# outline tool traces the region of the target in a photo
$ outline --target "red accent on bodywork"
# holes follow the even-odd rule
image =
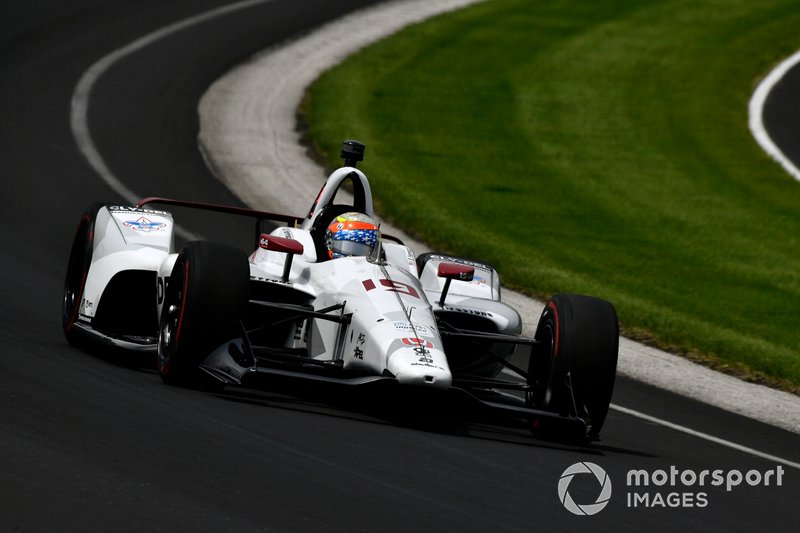
[[[313,216],[317,206],[320,198],[324,190],[327,183],[327,180],[320,189],[316,198],[313,203],[311,208],[308,214],[307,219],[311,219]]]
[[[462,280],[463,281],[471,281],[473,278],[475,269],[471,266],[445,262],[439,264],[437,274],[438,277]]]
[[[302,254],[304,250],[303,245],[298,241],[293,239],[274,236],[266,234],[261,234],[259,246],[263,249],[271,251],[293,254]]]
[[[396,292],[408,295],[415,298],[419,298],[419,294],[414,287],[408,284],[401,282],[388,279],[380,279],[379,281],[383,287],[387,287],[387,291]]]
[[[395,292],[407,295],[416,298],[420,298],[419,294],[413,286],[405,283],[383,278],[377,281],[390,292]],[[374,280],[368,280],[361,281],[366,291],[370,291],[376,288]]]
[[[403,338],[402,341],[404,344],[412,346],[423,346],[427,348],[433,348],[433,343],[424,339],[418,338]]]

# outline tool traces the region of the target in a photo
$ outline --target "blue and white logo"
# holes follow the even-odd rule
[[[157,231],[167,226],[167,224],[163,222],[154,222],[143,216],[136,219],[138,220],[125,221],[123,225],[136,231],[146,233]]]

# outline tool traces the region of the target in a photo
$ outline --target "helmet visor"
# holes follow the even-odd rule
[[[331,250],[335,256],[367,256],[371,254],[374,247],[362,242],[358,242],[347,240],[334,240],[331,246]]]

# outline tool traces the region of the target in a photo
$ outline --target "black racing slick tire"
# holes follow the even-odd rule
[[[186,244],[179,254],[172,271],[166,291],[160,318],[157,362],[159,373],[166,384],[205,389],[221,389],[224,385],[198,368],[210,353],[225,342],[241,336],[240,320],[244,317],[249,297],[249,267],[246,254],[239,249],[223,244],[205,241],[193,241]]]
[[[62,327],[66,338],[71,346],[85,347],[92,338],[75,325],[79,318],[79,311],[84,295],[85,285],[92,259],[94,244],[95,225],[98,213],[106,205],[102,203],[94,203],[82,215],[72,244],[65,279],[62,309]]]
[[[607,416],[615,382],[619,342],[619,330],[616,312],[612,304],[603,300],[582,295],[561,294],[553,297],[547,304],[541,316],[535,337],[539,345],[538,355],[532,358],[529,374],[533,387],[533,406],[568,416],[581,418],[587,424],[587,437],[592,440],[597,438]]]

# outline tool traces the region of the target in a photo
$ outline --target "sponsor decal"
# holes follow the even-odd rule
[[[474,275],[471,281],[472,284],[477,285],[485,285],[487,284],[487,280],[485,278],[475,275]]]
[[[403,338],[402,341],[404,345],[411,346],[418,346],[426,348],[433,348],[433,343],[424,339],[418,338]]]
[[[124,206],[109,206],[109,211],[113,213],[137,213],[150,214],[164,216],[172,216],[169,212],[165,211],[148,209],[134,207]]]
[[[272,283],[284,285],[291,285],[291,283],[287,281],[284,281],[280,279],[265,278],[265,277],[251,275],[250,278],[253,281]]]
[[[407,248],[406,247],[407,256],[407,260],[409,267],[409,271],[412,272],[417,272],[416,260],[415,256],[411,250]]]
[[[429,368],[434,368],[440,370],[445,370],[443,367],[432,364],[429,362],[418,362],[416,363],[412,363],[408,366],[421,366]]]
[[[489,272],[490,272],[494,269],[492,267],[486,264],[468,260],[462,258],[447,256],[433,255],[429,257],[429,260],[434,260],[442,262],[449,262],[461,264],[469,266]]]
[[[494,315],[486,311],[479,310],[475,309],[458,307],[445,306],[444,309],[448,311],[458,312],[478,316],[488,317],[492,317]]]
[[[142,216],[135,220],[124,221],[123,225],[132,229],[137,232],[148,233],[158,231],[167,226],[167,224],[163,222],[155,222],[143,216]]]
[[[364,352],[363,348],[366,342],[366,334],[361,331],[356,339],[354,348],[353,357],[360,360],[364,360]],[[353,339],[353,333],[351,330],[351,343]]]
[[[423,325],[416,322],[398,321],[394,321],[392,326],[396,329],[400,331],[406,331],[411,332],[415,331],[420,334],[426,335],[430,335],[430,329],[426,326]]]
[[[413,347],[414,352],[419,356],[419,361],[423,363],[433,363],[433,359],[429,357],[431,353],[427,350],[434,348],[434,344],[432,342],[419,338],[403,338],[402,341],[404,345]]]
[[[428,352],[423,347],[419,347],[414,349],[419,357],[418,361],[422,363],[431,364],[435,361],[430,357]]]
[[[356,338],[355,345],[353,348],[353,358],[356,359],[364,360],[364,346],[367,342],[367,335],[361,331]],[[350,330],[350,342],[353,342],[353,336],[354,332]]]

